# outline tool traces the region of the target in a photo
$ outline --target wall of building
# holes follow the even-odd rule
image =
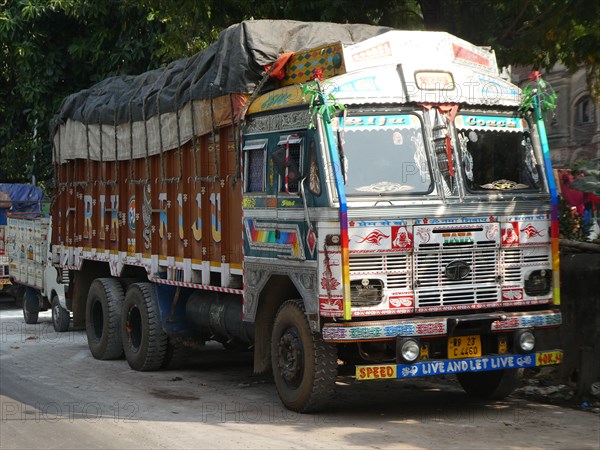
[[[588,161],[595,158],[600,158],[600,105],[594,103],[587,85],[585,70],[580,69],[574,73],[569,72],[562,64],[558,64],[550,71],[542,71],[543,77],[558,94],[557,107],[553,116],[550,113],[546,119],[546,125],[552,161],[554,168],[567,168],[579,161]],[[511,76],[514,83],[522,87],[529,83],[529,76],[532,70],[530,67],[513,67]]]
[[[573,383],[577,385],[577,394],[582,395],[588,394],[592,382],[600,380],[600,298],[597,294],[600,290],[600,253],[567,253],[561,252],[561,309],[563,316],[563,324],[560,330],[561,343],[564,351],[564,359],[562,364],[559,368],[559,380],[564,383]]]

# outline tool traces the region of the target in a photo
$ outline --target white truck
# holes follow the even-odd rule
[[[9,217],[7,221],[6,234],[6,249],[9,262],[9,271],[12,284],[19,290],[18,296],[22,297],[24,321],[29,324],[37,323],[39,312],[52,308],[52,318],[54,329],[58,332],[68,331],[70,323],[70,316],[65,289],[69,279],[63,280],[56,269],[52,264],[51,238],[51,218],[35,214],[15,218]]]
[[[14,297],[16,302],[19,306],[23,296],[23,290],[20,286],[12,284],[10,273],[10,258],[8,254],[6,241],[7,235],[7,219],[9,216],[16,217],[22,215],[27,215],[40,212],[44,195],[42,189],[32,184],[8,183],[0,183],[0,294],[6,295]]]

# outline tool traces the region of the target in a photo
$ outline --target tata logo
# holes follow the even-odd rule
[[[468,277],[471,272],[470,266],[465,262],[458,260],[454,260],[447,265],[444,270],[445,275],[449,280],[456,281],[462,280]]]

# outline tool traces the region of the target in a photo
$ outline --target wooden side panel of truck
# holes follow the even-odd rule
[[[236,175],[239,168],[232,127],[223,127],[214,133],[204,135],[175,149],[142,159],[101,162],[89,160],[76,160],[57,166],[59,187],[56,205],[53,210],[56,227],[53,241],[69,247],[76,246],[94,252],[96,256],[124,254],[134,262],[136,258],[158,258],[158,267],[165,272],[177,261],[190,260],[195,267],[207,263],[214,268],[226,263],[240,270],[242,260],[241,181]]]

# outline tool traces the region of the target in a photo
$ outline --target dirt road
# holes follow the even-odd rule
[[[328,411],[314,415],[302,415],[291,412],[281,406],[272,381],[252,375],[251,353],[229,353],[217,345],[208,345],[182,370],[143,373],[130,370],[125,360],[97,361],[89,354],[84,331],[74,331],[58,334],[53,331],[49,312],[40,314],[40,324],[26,326],[19,311],[3,300],[0,305],[0,449],[51,448],[61,449],[90,448],[265,448],[591,448],[600,448],[600,421],[597,414],[511,398],[504,402],[483,402],[470,399],[450,381],[439,383],[432,381],[407,382],[395,381],[357,384],[352,378],[340,378],[336,390],[336,396]]]

